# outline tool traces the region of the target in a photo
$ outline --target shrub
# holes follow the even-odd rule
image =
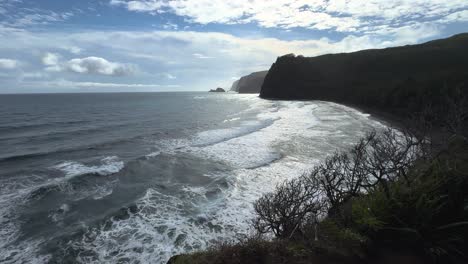
[[[372,132],[362,139],[347,153],[336,153],[325,159],[323,163],[317,166],[308,174],[278,186],[275,191],[264,196],[255,203],[257,217],[254,224],[259,233],[271,232],[278,238],[287,240],[301,235],[301,240],[314,245],[332,245],[354,255],[359,255],[363,244],[372,243],[377,247],[388,247],[395,249],[412,250],[412,254],[428,256],[437,262],[448,263],[466,259],[468,255],[468,181],[468,142],[465,138],[457,136],[452,138],[447,148],[436,155],[426,152],[426,140],[417,140],[409,134],[388,129],[379,134]]]
[[[406,180],[402,178],[388,185],[386,190],[380,187],[376,188],[368,194],[357,199],[353,203],[353,223],[356,229],[365,234],[378,243],[397,248],[411,248],[415,251],[429,256],[437,261],[448,262],[454,259],[462,259],[467,257],[468,218],[466,214],[466,208],[468,181],[467,167],[468,161],[468,142],[458,139],[456,143],[442,154],[430,161],[419,164],[411,170],[407,177],[411,180],[412,184],[408,185]]]
[[[276,237],[283,238],[291,238],[295,233],[299,233],[302,226],[307,218],[315,218],[323,208],[323,204],[321,200],[321,191],[317,181],[306,180],[302,176],[300,178],[288,181],[278,186],[274,192],[266,194],[255,203],[254,207],[258,217],[254,220],[254,226],[257,231],[262,234],[271,231]]]

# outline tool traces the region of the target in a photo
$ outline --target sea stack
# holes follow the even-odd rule
[[[226,91],[222,88],[218,87],[216,90],[212,89],[208,92],[224,92]]]

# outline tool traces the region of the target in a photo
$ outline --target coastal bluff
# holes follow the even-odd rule
[[[231,91],[234,91],[240,93],[260,93],[261,88],[263,84],[266,75],[267,75],[268,71],[262,71],[258,72],[255,72],[248,75],[242,77],[238,80],[234,82],[231,88]]]
[[[425,106],[430,105],[438,110],[443,111],[446,95],[455,93],[455,90],[468,91],[468,32],[444,39],[436,40],[421,44],[381,49],[364,50],[350,53],[330,54],[314,57],[297,56],[290,54],[279,57],[271,67],[266,76],[260,92],[260,97],[269,99],[296,100],[323,100],[346,104],[387,113],[402,117],[407,117],[409,113],[421,111]]]

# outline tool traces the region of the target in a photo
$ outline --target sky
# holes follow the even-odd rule
[[[230,88],[232,82],[240,77],[255,71],[268,70],[277,57],[291,53],[308,56],[419,43],[468,31],[468,0],[188,0],[0,0],[0,93],[111,92],[172,91],[205,91],[218,87]]]

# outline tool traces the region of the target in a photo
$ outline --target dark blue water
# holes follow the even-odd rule
[[[251,203],[263,193],[271,191],[278,182],[301,174],[326,154],[352,143],[365,131],[380,125],[359,112],[339,105],[321,102],[277,102],[263,100],[254,95],[202,93],[121,93],[117,94],[68,94],[0,95],[0,237],[0,262],[13,263],[89,263],[163,263],[173,254],[206,248],[216,242],[247,234],[250,230],[249,222],[253,215]]]

